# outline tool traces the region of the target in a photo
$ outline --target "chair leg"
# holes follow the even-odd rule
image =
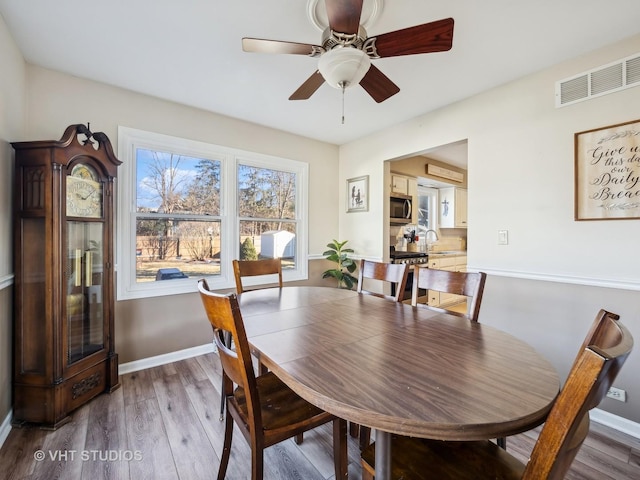
[[[371,441],[371,429],[370,427],[366,427],[361,425],[360,428],[359,443],[360,449],[361,451],[368,447]]]
[[[222,380],[221,389],[220,408],[220,412],[219,421],[223,421],[224,417],[225,407],[226,400],[224,390],[224,379]]]
[[[263,480],[264,458],[264,445],[257,446],[257,444],[254,448],[252,445],[252,469],[251,480]]]
[[[349,434],[351,437],[356,438],[359,436],[360,429],[360,425],[356,423],[352,422],[348,422]]]
[[[333,421],[333,450],[335,470],[335,480],[348,479],[348,464],[347,441],[347,421],[336,417]]]
[[[223,445],[223,449],[218,472],[218,480],[225,480],[226,472],[230,455],[232,439],[233,429],[233,419],[227,411],[225,427],[225,435]]]
[[[499,437],[501,438],[497,438],[496,442],[499,447],[505,450],[507,449],[506,444],[506,437]]]
[[[220,408],[220,412],[219,421],[223,421],[225,409],[225,403],[224,380],[224,375],[221,384],[221,395]],[[230,332],[225,332],[223,340],[226,345],[230,347],[231,343],[231,336]]]

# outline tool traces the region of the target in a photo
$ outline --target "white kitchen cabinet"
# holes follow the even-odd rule
[[[439,228],[467,228],[467,190],[456,187],[449,187],[447,188],[439,189]]]
[[[393,174],[391,176],[391,193],[397,193],[405,195],[410,195],[409,190],[409,177],[403,175]]]
[[[467,255],[429,255],[428,268],[435,269],[462,272],[466,271],[467,259]],[[427,305],[438,307],[445,307],[466,301],[466,297],[448,293],[429,290],[427,293],[428,298]]]

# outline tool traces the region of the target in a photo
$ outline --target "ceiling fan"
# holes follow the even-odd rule
[[[322,45],[316,45],[283,41],[252,38],[243,38],[242,43],[244,52],[287,54],[305,55],[319,58],[317,70],[290,96],[288,100],[304,100],[310,98],[325,81],[334,88],[343,90],[359,83],[376,102],[380,103],[399,92],[400,88],[375,66],[371,64],[371,59],[445,51],[452,48],[454,19],[448,18],[395,31],[367,38],[367,31],[359,24],[364,0],[325,0],[326,11],[329,25],[322,34]]]

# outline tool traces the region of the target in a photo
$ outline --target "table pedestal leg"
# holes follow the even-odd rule
[[[376,430],[375,439],[375,476],[376,480],[391,480],[391,434],[387,432]]]

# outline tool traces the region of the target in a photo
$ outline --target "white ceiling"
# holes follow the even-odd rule
[[[640,2],[636,0],[459,0],[452,2],[429,0],[387,0],[374,23],[367,28],[370,36],[448,17],[455,18],[453,49],[448,52],[373,60],[376,66],[401,88],[399,93],[379,105],[358,86],[345,92],[346,124],[341,124],[342,93],[325,84],[307,101],[288,101],[290,94],[315,71],[317,60],[303,56],[243,53],[240,39],[245,36],[319,44],[322,34],[309,20],[307,0],[112,0],[99,2],[82,0],[0,0],[0,12],[26,60],[30,63],[313,138],[340,145],[501,84],[640,32]]]

